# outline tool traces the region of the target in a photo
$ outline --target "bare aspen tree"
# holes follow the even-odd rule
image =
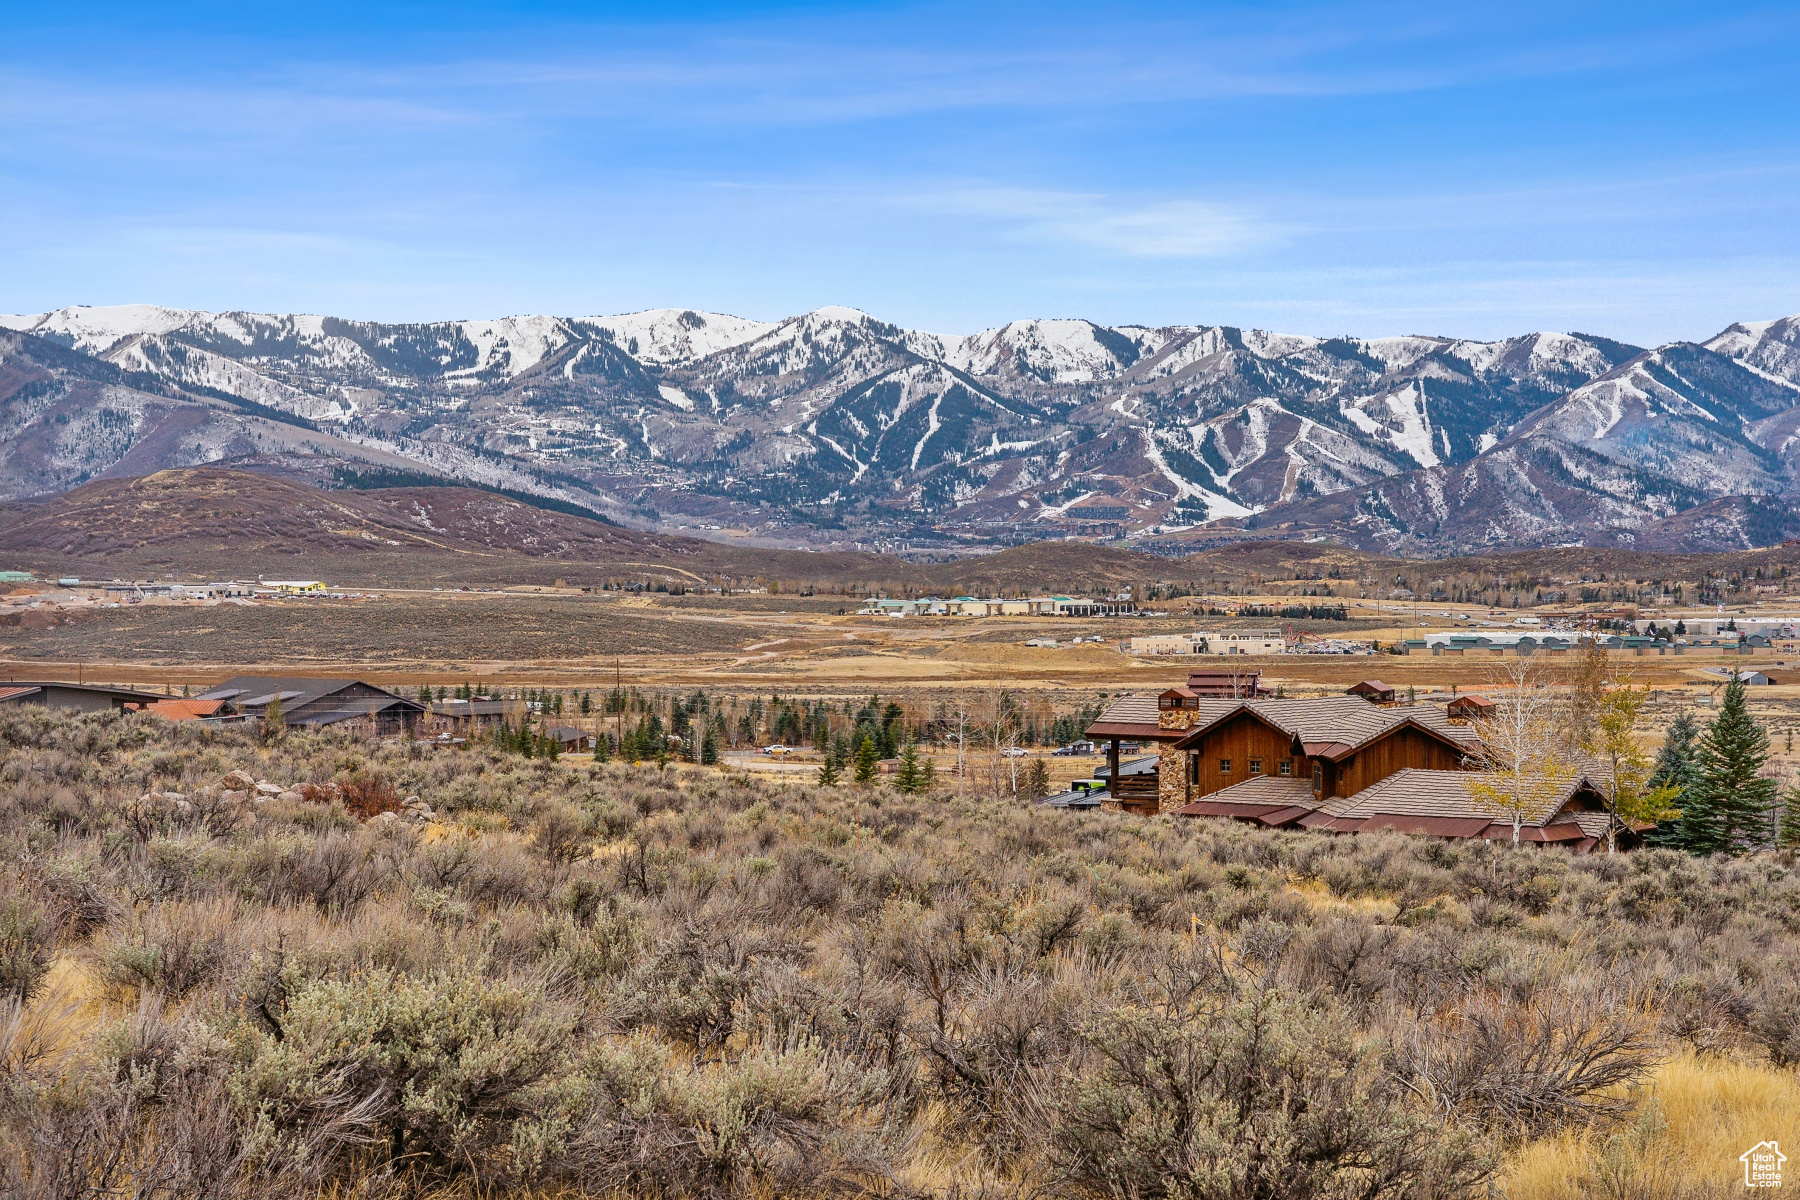
[[[967,746],[970,715],[968,697],[960,692],[957,697],[956,717],[957,723],[957,760],[958,794],[959,800],[966,800],[968,775]]]
[[[1528,656],[1511,659],[1495,673],[1493,690],[1498,701],[1493,714],[1476,723],[1481,746],[1476,758],[1479,769],[1465,783],[1473,799],[1492,803],[1511,818],[1513,844],[1520,844],[1524,821],[1540,814],[1562,790],[1574,772],[1566,753],[1566,716],[1545,677]]]

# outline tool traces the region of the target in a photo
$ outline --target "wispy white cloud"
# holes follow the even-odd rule
[[[1143,200],[1099,194],[1008,188],[964,188],[899,196],[898,203],[918,210],[986,219],[996,224],[1002,237],[1015,241],[1088,248],[1134,258],[1175,259],[1219,257],[1269,247],[1282,241],[1294,230],[1276,223],[1250,208],[1194,199]]]

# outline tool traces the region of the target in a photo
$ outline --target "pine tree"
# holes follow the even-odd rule
[[[817,781],[818,785],[824,787],[836,786],[839,781],[839,773],[836,764],[831,756],[827,754],[818,772]]]
[[[1028,798],[1034,801],[1048,796],[1050,792],[1048,769],[1043,759],[1039,758],[1032,761],[1027,780]]]
[[[701,742],[700,753],[700,761],[702,765],[717,765],[719,760],[718,741],[714,727],[709,724],[706,728]]]
[[[879,752],[872,734],[865,734],[857,748],[855,756],[854,779],[857,784],[866,784],[873,781],[878,771]]]
[[[593,761],[597,763],[604,763],[609,761],[611,757],[611,736],[603,732],[596,736],[593,754]]]
[[[927,757],[923,763],[920,775],[920,782],[917,790],[921,793],[930,793],[936,787],[936,771],[934,762]]]
[[[1699,854],[1744,853],[1765,843],[1773,832],[1770,821],[1775,798],[1775,783],[1761,774],[1770,752],[1769,735],[1748,713],[1743,679],[1734,677],[1726,687],[1718,716],[1710,724],[1698,744],[1698,778],[1690,788],[1683,820],[1688,850]]]
[[[1778,831],[1777,842],[1779,847],[1790,852],[1800,850],[1800,782],[1788,787],[1782,794],[1782,815]]]
[[[910,794],[918,790],[921,780],[919,758],[915,743],[909,738],[902,748],[899,762],[895,777],[895,785],[901,792]]]
[[[1648,784],[1653,787],[1671,787],[1677,790],[1670,802],[1673,807],[1684,812],[1682,817],[1660,824],[1646,835],[1646,843],[1676,849],[1688,849],[1686,813],[1691,804],[1690,793],[1698,774],[1697,741],[1700,733],[1699,726],[1690,712],[1682,712],[1668,727],[1663,745],[1658,755]]]

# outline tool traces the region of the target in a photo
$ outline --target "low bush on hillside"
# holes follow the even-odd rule
[[[271,741],[138,715],[50,715],[27,709],[0,714],[0,1192],[30,1197],[403,1195],[734,1196],[1452,1197],[1486,1195],[1519,1147],[1635,1136],[1657,1071],[1704,1055],[1791,1076],[1800,980],[1800,877],[1774,856],[1708,861],[1658,849],[1613,858],[1379,835],[1341,839],[1215,822],[1040,811],[875,788],[821,788],[704,770],[640,768],[362,742],[328,731],[291,731]]]

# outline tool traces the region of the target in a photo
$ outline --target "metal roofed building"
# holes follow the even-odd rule
[[[327,725],[364,717],[372,719],[381,734],[410,730],[425,707],[421,703],[359,680],[294,677],[243,676],[227,680],[196,697],[202,700],[228,700],[237,709],[257,717],[266,717],[270,704],[279,698],[283,722],[290,725]]]
[[[48,681],[17,681],[0,684],[0,704],[34,704],[53,709],[65,709],[83,712],[143,709],[166,698],[161,694],[105,685]]]

